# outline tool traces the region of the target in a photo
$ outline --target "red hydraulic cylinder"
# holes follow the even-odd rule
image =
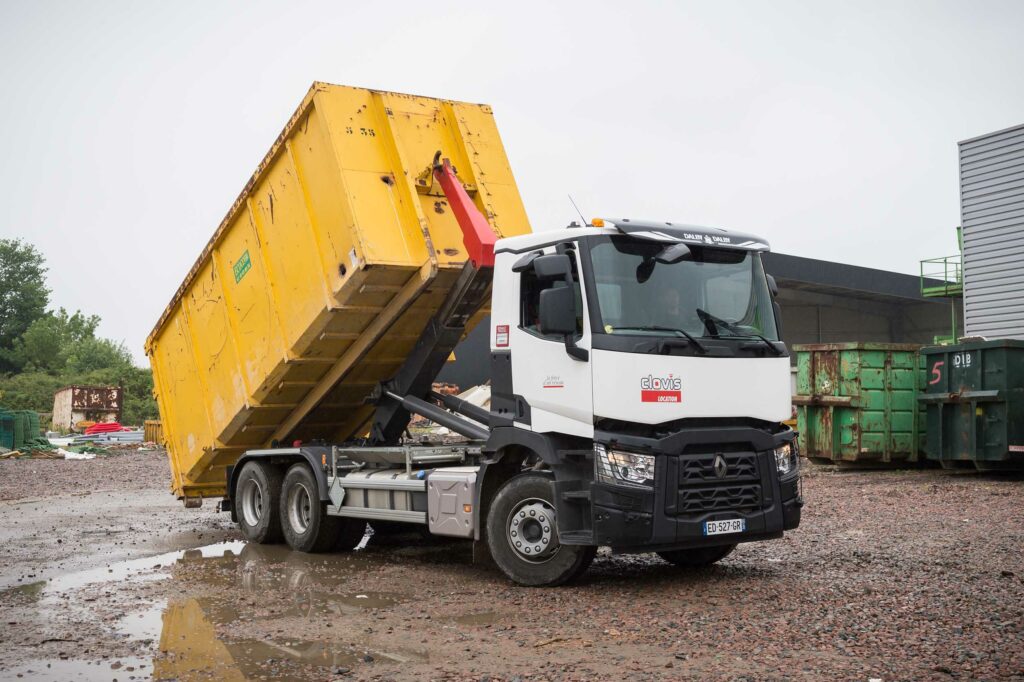
[[[476,206],[455,174],[449,159],[445,158],[442,163],[435,163],[433,170],[434,176],[441,186],[452,210],[463,233],[463,240],[469,257],[475,268],[494,267],[494,247],[496,239],[493,229],[485,217]]]

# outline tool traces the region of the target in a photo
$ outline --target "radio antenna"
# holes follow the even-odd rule
[[[567,194],[568,198],[570,202],[580,217],[582,221],[582,225],[585,226],[589,225],[589,224],[570,194]]]

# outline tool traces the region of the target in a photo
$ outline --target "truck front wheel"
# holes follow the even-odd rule
[[[513,477],[500,488],[491,503],[487,519],[487,542],[493,558],[504,573],[516,583],[526,586],[554,586],[563,584],[584,573],[596,555],[596,547],[561,545],[558,540],[552,480],[546,475],[534,473],[527,473]]]
[[[728,545],[657,552],[661,558],[677,566],[685,568],[699,568],[709,566],[724,558],[734,550],[737,545]]]
[[[317,485],[312,472],[306,463],[298,463],[291,466],[286,473],[281,489],[280,506],[280,522],[285,541],[293,550],[316,553],[329,551],[338,539],[342,520],[338,517],[328,516],[326,512],[326,504],[320,501]]]
[[[267,463],[256,461],[248,461],[239,474],[233,497],[235,514],[242,534],[247,541],[263,544],[279,543],[283,537],[278,511],[282,485],[282,474],[278,468]]]

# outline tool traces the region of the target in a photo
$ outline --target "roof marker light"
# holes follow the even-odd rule
[[[599,218],[593,218],[591,221],[592,226],[597,227],[603,227],[605,226],[605,222],[603,219]]]

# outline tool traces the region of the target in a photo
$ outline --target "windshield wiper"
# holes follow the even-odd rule
[[[750,338],[754,338],[764,343],[771,351],[775,356],[780,356],[784,353],[774,343],[764,336],[758,333],[750,334]]]
[[[646,325],[642,326],[623,326],[613,327],[612,330],[654,331],[663,331],[676,333],[681,335],[686,338],[689,342],[703,354],[707,354],[707,349],[694,336],[682,329],[656,325]]]
[[[764,343],[771,351],[776,356],[780,356],[784,353],[773,342],[758,332],[740,331],[737,325],[717,317],[697,307],[696,312],[710,335],[716,338],[722,338],[717,328],[720,326],[726,331],[730,332],[730,337],[735,338],[747,338],[756,339]]]
[[[719,324],[728,331],[733,327],[732,323],[717,317],[700,308],[696,308],[695,312],[707,331],[711,336],[716,338],[720,336],[718,329]]]

